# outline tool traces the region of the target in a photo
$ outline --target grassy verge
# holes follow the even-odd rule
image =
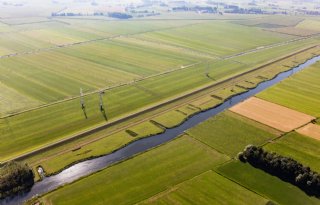
[[[188,117],[188,116],[182,113],[175,110],[168,112],[153,119],[156,123],[158,123],[167,128],[172,128],[180,124],[185,121]]]

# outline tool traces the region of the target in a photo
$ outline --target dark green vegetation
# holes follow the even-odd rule
[[[8,196],[12,196],[19,193],[27,191],[33,186],[34,182],[34,176],[33,172],[29,167],[27,164],[24,164],[16,162],[10,162],[0,167],[0,199]]]
[[[309,137],[304,136],[295,132],[286,135],[272,143],[269,144],[265,147],[267,151],[274,152],[284,156],[290,157],[298,161],[316,171],[320,173],[320,141]]]
[[[320,197],[320,175],[316,172],[312,171],[309,167],[306,167],[292,158],[284,157],[273,152],[268,152],[259,147],[251,145],[246,147],[244,151],[239,153],[238,156],[239,160],[243,162],[247,162],[253,166],[273,175],[278,177],[283,180],[297,186],[304,191],[309,195],[313,196]]]
[[[218,168],[218,172],[224,176],[257,193],[268,198],[277,204],[298,205],[304,204],[313,205],[320,205],[320,200],[314,197],[309,196],[299,188],[283,181],[277,177],[271,175],[267,173],[262,170],[254,168],[249,163],[243,163],[239,161],[234,161]]]

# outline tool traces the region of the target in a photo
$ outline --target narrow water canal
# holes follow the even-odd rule
[[[303,69],[308,67],[316,62],[320,60],[320,56],[317,56],[298,66],[288,71],[281,73],[271,80],[260,83],[257,87],[239,95],[233,97],[217,107],[195,115],[179,126],[171,129],[167,129],[164,133],[136,141],[121,149],[111,154],[101,157],[81,162],[70,167],[58,174],[50,177],[45,178],[41,181],[36,183],[28,193],[10,199],[2,200],[0,202],[1,205],[7,204],[14,205],[23,204],[23,201],[27,200],[37,195],[42,195],[63,185],[74,181],[97,171],[105,168],[115,163],[126,159],[132,156],[167,142],[175,138],[180,135],[185,131],[210,118],[235,105],[253,96],[271,86],[276,84]]]

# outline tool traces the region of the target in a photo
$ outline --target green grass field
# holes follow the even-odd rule
[[[320,148],[319,150],[320,143],[319,141],[312,138],[301,135],[295,132],[289,134],[282,137],[281,139],[277,140],[273,143],[268,144],[265,148],[270,151],[275,152],[281,155],[291,157],[306,166],[308,166],[315,171],[320,172]]]
[[[1,161],[35,149],[62,138],[106,121],[99,109],[99,98],[98,94],[93,94],[85,97],[86,110],[87,120],[80,106],[80,99],[73,100],[28,112],[0,120],[0,126],[1,138],[0,151]],[[128,85],[108,90],[104,96],[104,101],[107,111],[107,119],[111,120],[155,103],[208,84],[210,84],[223,79],[250,69],[244,65],[225,60],[225,61],[212,62],[208,68],[206,64],[188,68],[175,72],[166,75],[153,77],[143,81],[137,82],[133,85]],[[8,71],[10,75],[17,75],[16,81],[6,80],[19,86],[23,89],[28,89],[35,95],[40,92],[51,98],[55,91],[47,93],[45,90],[37,89],[33,86],[25,86],[24,82],[19,75]],[[224,100],[231,95],[246,91],[238,87],[234,86],[229,88],[217,89],[211,94],[222,97]],[[204,73],[209,70],[211,78],[208,78]],[[26,67],[25,73],[33,73]],[[272,70],[273,75],[277,74],[277,69]],[[37,100],[29,102],[35,104],[40,102]],[[226,69],[217,69],[219,66]],[[36,75],[30,77],[41,77]],[[211,79],[216,77],[216,81]],[[53,76],[49,76],[49,79]]]
[[[232,162],[218,168],[218,172],[230,179],[244,186],[250,190],[252,190],[265,197],[277,204],[290,205],[299,205],[303,204],[314,205],[320,205],[320,200],[313,197],[310,197],[298,188],[288,183],[284,182],[278,178],[268,174],[261,170],[255,168],[248,164],[237,161]]]
[[[203,111],[204,111],[217,106],[221,104],[223,101],[219,99],[214,98],[211,96],[207,96],[203,97],[195,101],[191,102],[191,105],[200,109]]]
[[[152,120],[167,128],[172,128],[180,124],[185,121],[188,117],[188,116],[182,113],[175,110],[168,112],[159,116],[156,117]]]
[[[134,138],[135,137],[140,138],[143,137],[150,136],[162,133],[163,131],[164,133],[164,129],[161,128],[153,123],[149,122],[144,122],[134,126],[127,129],[127,132],[131,134],[132,132]]]
[[[225,112],[218,115],[187,131],[187,133],[196,139],[206,144],[215,149],[232,157],[235,157],[245,146],[249,144],[260,145],[277,136],[276,134],[272,134],[273,130],[257,123],[241,117],[231,112]],[[228,126],[228,129],[225,127]]]
[[[261,51],[234,58],[236,60],[245,64],[251,65],[254,64],[260,64],[269,60],[278,58],[282,56],[290,53],[300,49],[305,46],[318,44],[320,42],[316,39],[308,39],[308,40],[297,42],[291,44],[279,46]]]
[[[319,32],[320,32],[320,21],[312,20],[305,20],[303,21],[296,26],[298,28],[313,30]]]
[[[106,169],[72,184],[66,186],[45,196],[43,200],[55,204],[110,204],[131,204],[139,202],[146,199],[175,185],[200,174],[215,167],[228,159],[228,157],[217,152],[198,142],[187,136],[183,136],[165,145],[152,150],[136,157],[132,159]]]
[[[216,173],[212,171],[208,171],[190,180],[176,186],[164,192],[158,194],[143,202],[138,204],[186,204],[211,205],[215,204],[228,205],[248,205],[246,204],[264,205],[268,203],[268,200],[238,185]]]
[[[85,97],[87,120],[80,107],[80,103],[79,99],[69,101],[44,108],[39,109],[0,120],[1,139],[7,143],[1,143],[0,148],[1,158],[4,159],[9,156],[18,154],[25,151],[29,151],[45,144],[64,137],[68,134],[70,134],[97,124],[105,122],[103,115],[99,110],[99,98],[98,93]],[[136,83],[135,86],[130,85],[116,88],[106,92],[104,96],[104,100],[107,111],[107,117],[110,120],[156,102],[200,86],[210,83],[212,79],[208,79],[200,70],[206,71],[206,66],[200,66],[198,69],[190,68],[164,76],[153,77],[147,80]],[[29,87],[23,86],[35,92],[43,92],[43,91]],[[22,81],[9,81],[13,83],[20,83],[23,87]],[[226,69],[226,76],[230,74]],[[11,147],[9,154],[7,147]]]
[[[283,27],[294,26],[296,25],[304,19],[300,17],[289,16],[285,18],[281,17],[283,16],[273,15],[275,16],[268,16],[262,17],[246,20],[233,21],[233,23],[235,23],[248,26],[259,27]]]
[[[214,55],[221,56],[229,55],[250,49],[253,49],[257,47],[279,42],[292,38],[290,36],[266,32],[259,29],[246,27],[239,25],[217,21],[201,24],[203,25],[194,25],[178,29],[149,33],[140,35],[139,37],[147,40],[160,42],[171,45],[179,46]],[[259,36],[259,38],[255,38],[255,36]]]
[[[258,97],[290,108],[316,117],[320,117],[320,105],[319,107],[320,99],[319,93],[320,91],[320,83],[319,79],[320,75],[320,63],[316,63],[309,68],[302,71],[289,78],[267,90],[257,95]]]

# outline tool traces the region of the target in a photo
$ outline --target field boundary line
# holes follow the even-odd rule
[[[211,170],[216,173],[222,177],[223,177],[228,180],[236,184],[237,184],[247,190],[251,192],[256,194],[256,195],[260,196],[265,199],[271,202],[275,202],[266,196],[260,193],[245,186],[235,180],[232,179],[228,177],[223,174],[216,171],[217,170]],[[235,160],[231,160],[231,162],[233,161]]]
[[[192,97],[194,95],[223,84],[234,80],[234,79],[242,77],[261,69],[266,67],[272,64],[283,60],[305,51],[320,46],[316,45],[311,47],[310,47],[289,55],[255,68],[226,79],[218,82],[214,84],[210,84],[193,91],[187,93],[183,95],[178,96],[163,102],[161,102],[155,105],[143,108],[136,112],[114,120],[82,131],[72,135],[69,137],[55,142],[35,150],[15,157],[10,160],[21,160],[39,153],[50,148],[58,146],[64,143],[69,142],[75,139],[84,137],[91,134],[117,124],[121,123],[138,116],[158,109],[164,106],[184,99],[188,97]],[[3,162],[10,161],[7,160]]]
[[[179,189],[181,185],[192,180],[197,178],[204,174],[211,172],[215,172],[211,169],[207,170],[197,175],[185,180],[174,185],[169,188],[165,188],[165,190],[161,191],[158,192],[153,195],[152,196],[145,199],[143,199],[136,203],[133,204],[136,205],[137,205],[144,202],[148,201],[153,198],[157,196],[166,195],[167,193],[171,193],[171,192]],[[151,201],[153,201],[152,199]]]
[[[184,132],[185,135],[187,135],[193,139],[206,146],[209,148],[214,150],[219,153],[229,157],[232,159],[234,157],[232,157],[227,154],[222,152],[223,151],[218,150],[210,145],[201,140],[196,138],[196,137],[191,134],[187,132]]]

